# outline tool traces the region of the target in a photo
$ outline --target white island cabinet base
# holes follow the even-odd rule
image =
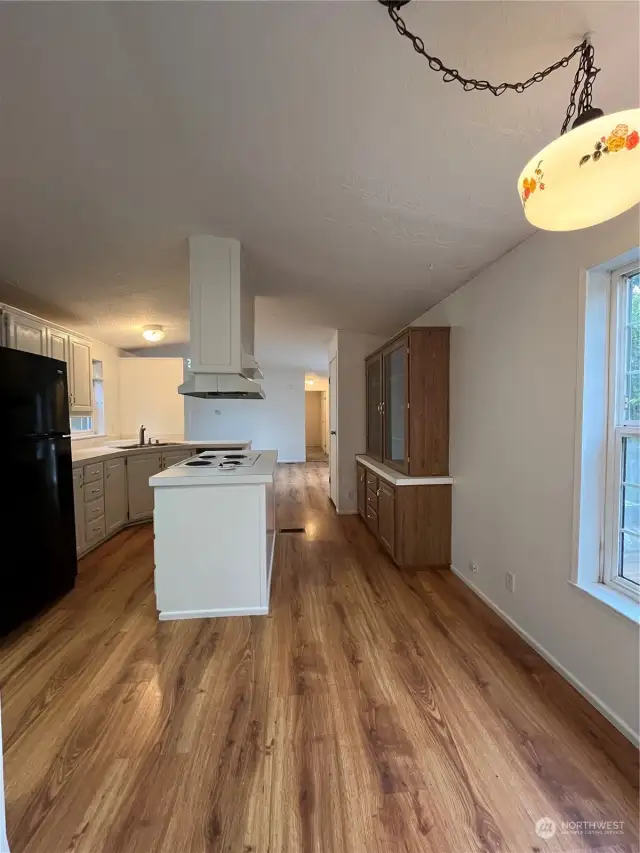
[[[149,479],[154,491],[155,591],[160,620],[170,620],[268,614],[270,586],[275,540],[275,512],[273,474],[276,458],[274,452],[271,475],[265,476],[263,465],[255,483],[250,481],[251,474],[203,477],[203,469],[182,468],[182,477],[174,467]]]

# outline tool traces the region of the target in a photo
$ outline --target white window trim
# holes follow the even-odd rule
[[[625,285],[628,275],[640,272],[640,264],[635,261],[630,264],[612,271],[609,318],[609,356],[605,494],[603,528],[603,539],[600,562],[600,582],[636,601],[640,601],[640,592],[638,585],[619,576],[617,572],[619,540],[621,456],[622,439],[626,436],[640,437],[640,424],[630,421],[618,423],[618,415],[625,392],[625,374],[623,362],[625,351],[626,309],[625,301],[626,291]]]
[[[577,594],[585,595],[597,605],[637,624],[640,620],[640,602],[604,583],[600,568],[603,560],[605,501],[609,366],[611,286],[611,276],[629,265],[640,266],[640,246],[612,259],[580,271],[578,295],[577,352],[573,524],[570,574],[567,580]]]

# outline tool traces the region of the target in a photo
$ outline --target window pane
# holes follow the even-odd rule
[[[83,433],[92,432],[92,418],[89,416],[71,416],[70,421],[71,433]]]
[[[625,421],[640,421],[640,273],[627,278],[626,317],[626,325],[625,380]]]
[[[640,585],[640,437],[625,436],[622,440],[621,473],[619,550],[618,563],[618,573],[621,577]]]
[[[620,567],[619,572],[620,576],[640,586],[640,537],[627,533],[621,534],[620,551]]]

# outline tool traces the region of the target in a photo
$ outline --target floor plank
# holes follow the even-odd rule
[[[390,853],[531,853],[597,850],[604,853],[638,851],[638,755],[630,744],[456,578],[446,570],[402,572],[391,564],[357,517],[337,517],[327,498],[328,466],[320,461],[278,467],[278,528],[304,528],[304,532],[278,535],[270,616],[158,623],[153,592],[153,532],[149,525],[128,529],[83,559],[75,591],[0,645],[8,832],[12,853]],[[586,835],[562,829],[563,821],[623,821],[622,834]],[[558,823],[552,838],[536,836],[535,823],[544,816]]]

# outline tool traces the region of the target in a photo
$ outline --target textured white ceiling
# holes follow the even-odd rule
[[[272,357],[282,357],[285,335],[306,325],[386,333],[410,321],[532,232],[522,217],[514,185],[523,163],[560,131],[575,68],[560,71],[523,95],[462,92],[455,84],[445,85],[395,31],[383,8],[374,2],[82,3],[4,3],[0,5],[0,276],[82,318],[88,333],[121,347],[140,346],[140,326],[157,322],[167,327],[167,343],[188,338],[187,236],[196,232],[235,237],[246,247],[259,293],[269,298]],[[634,2],[521,2],[414,2],[401,13],[434,53],[466,74],[498,81],[523,79],[567,53],[588,29],[594,31],[597,64],[603,68],[595,88],[596,102],[608,112],[638,105],[638,4]]]

